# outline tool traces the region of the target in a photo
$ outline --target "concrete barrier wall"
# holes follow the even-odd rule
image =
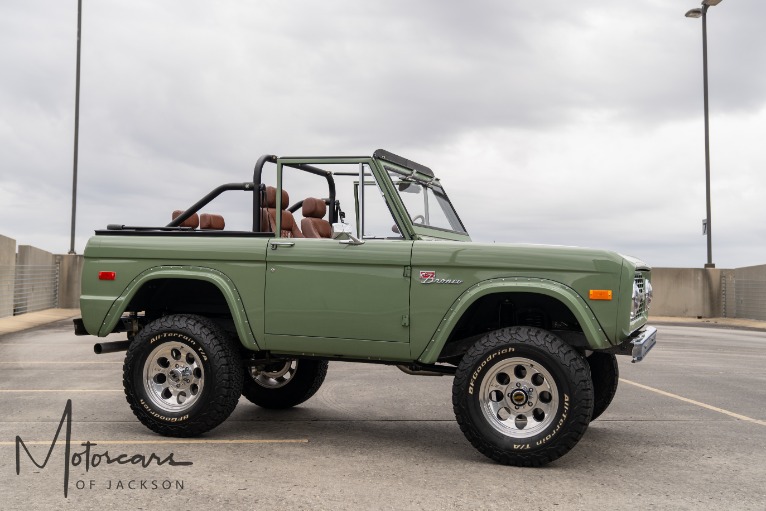
[[[14,300],[16,252],[16,240],[0,235],[0,318],[13,315],[14,304]]]
[[[56,258],[59,264],[59,277],[58,308],[79,308],[79,299],[81,291],[81,280],[84,257],[81,255],[57,255]]]
[[[723,315],[722,286],[722,279],[731,274],[733,270],[691,268],[652,268],[652,283],[654,291],[654,299],[649,313],[654,316],[693,317],[719,317]]]

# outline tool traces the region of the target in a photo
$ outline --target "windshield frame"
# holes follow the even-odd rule
[[[380,171],[387,176],[394,194],[413,227],[415,234],[425,237],[447,239],[459,241],[470,240],[469,234],[465,226],[441,183],[428,168],[419,166],[423,169],[411,169],[398,164],[387,159],[387,161],[377,161]],[[411,181],[425,189],[425,193],[431,192],[447,220],[451,224],[457,223],[462,230],[429,225],[412,221],[412,217],[396,184],[392,178],[392,174],[396,174],[403,181]],[[444,209],[447,205],[449,210]]]

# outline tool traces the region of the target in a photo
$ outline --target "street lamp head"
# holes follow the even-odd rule
[[[702,3],[703,5],[710,6],[715,6],[719,4],[722,0],[703,0]]]
[[[703,13],[701,8],[696,8],[688,11],[685,15],[688,18],[699,18],[701,17]]]

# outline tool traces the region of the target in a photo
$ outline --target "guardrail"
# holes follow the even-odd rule
[[[14,315],[58,307],[59,273],[59,263],[51,265],[10,265],[0,266],[0,288],[7,292],[0,293],[0,310],[12,310]],[[12,293],[7,291],[13,289]]]

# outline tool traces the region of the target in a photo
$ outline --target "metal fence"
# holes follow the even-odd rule
[[[57,307],[58,303],[59,273],[59,264],[49,265],[24,265],[0,266],[0,315],[15,315]]]
[[[766,281],[735,279],[734,283],[735,289],[735,317],[762,320],[766,321]]]

